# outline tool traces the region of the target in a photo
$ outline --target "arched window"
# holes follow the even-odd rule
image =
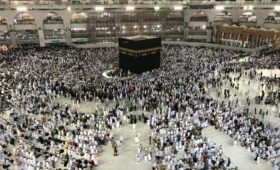
[[[26,12],[23,12],[19,13],[15,16],[14,23],[17,24],[35,24],[35,20],[33,16],[30,14]]]
[[[63,20],[61,16],[60,17],[57,13],[53,12],[49,12],[51,13],[48,13],[45,17],[43,21],[44,24],[63,24]]]
[[[218,22],[217,21],[227,22],[231,22],[232,20],[232,16],[230,12],[226,10],[218,12],[214,19],[214,21]]]
[[[71,16],[70,23],[87,23],[87,21],[88,17],[86,13],[82,12],[78,12],[80,13],[75,13]]]
[[[240,17],[239,21],[242,22],[253,22],[253,23],[257,22],[257,16],[251,11],[245,11],[247,12],[243,12],[240,16]]]

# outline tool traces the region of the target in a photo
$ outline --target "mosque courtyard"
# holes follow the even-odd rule
[[[119,128],[113,129],[113,133],[116,139],[123,135],[124,141],[119,147],[119,156],[113,156],[113,150],[110,144],[103,147],[99,159],[99,164],[96,169],[99,170],[109,170],[113,169],[124,170],[147,170],[152,168],[152,162],[144,159],[144,155],[142,155],[139,163],[136,159],[137,148],[138,148],[140,142],[144,148],[149,146],[148,139],[151,131],[148,125],[142,121],[138,121],[134,130],[130,123],[125,123]],[[234,147],[234,140],[226,134],[210,125],[202,131],[204,136],[208,137],[210,140],[218,145],[222,145],[224,154],[232,159],[232,163],[237,166],[239,170],[269,170],[273,168],[270,162],[261,159],[259,163],[254,162],[255,154],[245,148],[238,145]],[[217,98],[218,91],[222,92],[225,88],[229,88],[231,94],[235,94],[240,100],[240,108],[245,105],[247,96],[251,99],[250,111],[256,108],[258,113],[261,108],[264,111],[269,111],[269,114],[264,116],[256,115],[267,122],[270,122],[276,126],[280,126],[280,118],[277,114],[280,106],[275,105],[255,104],[254,97],[260,94],[262,82],[257,79],[253,81],[246,76],[242,76],[240,80],[234,83],[239,83],[239,89],[231,88],[227,82],[220,89],[209,87],[208,91],[213,98]],[[110,102],[108,101],[102,104],[99,102],[82,102],[79,106],[75,104],[67,98],[61,97],[53,101],[62,104],[68,104],[82,112],[90,113],[94,111],[96,106],[113,108],[116,102]],[[280,74],[280,70],[258,70],[259,74],[262,71],[264,76],[273,76],[276,74],[279,78]],[[139,115],[144,111],[140,110],[130,112],[134,115]],[[139,143],[135,143],[134,139],[137,134],[140,134]],[[177,156],[183,155],[183,151],[180,151]],[[238,76],[235,74],[231,74],[232,79],[233,78]],[[273,90],[279,89],[280,87],[274,86]],[[222,97],[222,100],[228,101],[229,100]],[[264,85],[263,89],[269,92]],[[153,113],[147,112],[144,113],[148,115]],[[234,101],[234,98],[230,99]],[[250,84],[248,85],[249,80]]]

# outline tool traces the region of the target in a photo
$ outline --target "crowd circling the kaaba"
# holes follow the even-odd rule
[[[239,87],[238,83],[241,78],[248,77],[248,82],[256,80],[264,82],[260,89],[264,94],[258,97],[259,103],[265,103],[265,96],[270,96],[271,103],[279,108],[280,94],[280,88],[272,88],[280,85],[280,77],[274,76],[268,78],[257,72],[256,69],[280,69],[280,59],[276,54],[269,57],[263,56],[256,58],[251,58],[249,62],[239,63],[230,63],[240,53],[224,50],[172,45],[164,45],[162,49],[162,60],[160,68],[152,71],[133,75],[128,79],[107,79],[102,76],[102,72],[108,69],[110,65],[117,67],[117,48],[78,49],[65,46],[39,48],[15,49],[0,55],[0,148],[0,163],[4,169],[14,168],[23,169],[63,169],[67,168],[94,169],[99,165],[98,155],[102,154],[102,149],[104,145],[112,144],[115,156],[119,155],[118,148],[120,143],[125,144],[124,139],[119,139],[111,132],[115,128],[120,128],[125,124],[137,122],[138,118],[129,113],[133,110],[146,111],[139,119],[143,120],[151,130],[148,147],[143,147],[136,136],[139,146],[136,155],[136,161],[146,160],[152,162],[154,169],[210,169],[237,168],[228,156],[223,151],[223,147],[215,143],[202,135],[202,129],[212,126],[233,138],[235,145],[240,145],[247,148],[257,156],[254,160],[265,159],[271,163],[274,168],[280,168],[280,128],[260,118],[256,110],[248,108],[256,98],[249,98],[241,107],[241,99],[231,91]],[[56,98],[63,97],[71,99],[75,105],[88,101],[101,103],[92,113],[84,113],[70,106],[55,102]],[[101,104],[112,101],[117,101],[114,107],[107,107]],[[218,91],[218,98],[211,97],[209,93],[211,89]],[[230,84],[229,88],[221,89],[226,84]],[[183,151],[184,155],[178,155],[178,151]],[[231,74],[239,75],[234,79]]]

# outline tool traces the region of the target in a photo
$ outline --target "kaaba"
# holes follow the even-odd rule
[[[119,45],[119,68],[125,71],[130,71],[130,72],[138,74],[143,72],[152,70],[160,67],[161,45],[161,38],[150,36],[139,35],[137,36],[133,36],[120,38],[118,39]]]

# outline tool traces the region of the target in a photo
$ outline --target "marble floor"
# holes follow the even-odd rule
[[[134,138],[136,134],[140,134],[140,142],[144,147],[148,147],[148,138],[150,131],[147,125],[141,122],[136,124],[136,128],[134,131],[131,124],[123,124],[122,127],[113,130],[114,136],[118,139],[122,135],[125,142],[118,147],[119,155],[115,157],[113,155],[113,150],[111,145],[107,145],[102,148],[103,150],[101,154],[98,158],[99,164],[96,169],[99,170],[109,170],[113,169],[120,170],[150,170],[152,167],[152,163],[143,159],[143,156],[140,162],[136,162],[136,152],[139,144],[135,144]],[[210,126],[203,130],[203,135],[208,137],[212,141],[220,145],[222,145],[225,155],[230,157],[233,163],[241,170],[269,170],[273,168],[268,161],[261,160],[258,165],[254,160],[254,154],[240,146],[233,146],[233,139],[212,127]],[[250,110],[251,112],[255,107],[259,112],[259,109],[263,109],[264,111],[269,110],[269,114],[263,119],[272,123],[276,126],[280,126],[280,118],[276,116],[276,113],[279,108],[279,102],[278,105],[255,104],[253,100],[255,96],[260,94],[261,90],[261,83],[258,79],[250,81],[248,77],[243,76],[240,81],[234,83],[239,83],[239,90],[231,88],[230,90],[232,94],[236,94],[240,101],[239,107],[244,107],[247,96],[252,100]],[[62,104],[69,104],[74,107],[83,112],[91,112],[97,108],[95,107],[113,107],[113,103],[108,101],[106,105],[96,102],[83,102],[78,106],[72,103],[69,99],[61,97],[53,102],[58,102]],[[225,83],[220,89],[209,87],[208,92],[213,98],[217,98],[218,90],[222,95],[224,89],[229,87],[229,83]],[[265,71],[264,75],[271,76],[270,71]],[[272,72],[280,76],[280,70]],[[237,75],[231,73],[230,77],[236,77]],[[275,86],[273,90],[280,88],[279,86]],[[135,112],[134,114],[139,114],[139,112]],[[247,84],[249,80],[251,84]]]
[[[255,160],[254,162],[255,154],[240,146],[233,146],[234,140],[226,134],[223,133],[211,126],[207,127],[209,128],[204,129],[202,134],[210,139],[210,141],[214,141],[216,144],[221,145],[226,156],[230,157],[233,163],[237,166],[239,170],[268,170],[272,169],[272,167],[270,163],[264,160],[259,160],[261,161],[257,164]]]
[[[266,121],[268,121],[278,126],[280,126],[280,121],[279,115],[278,117],[276,113],[280,110],[280,103],[279,103],[275,105],[267,105],[263,103],[257,104],[255,104],[255,99],[254,99],[257,95],[261,95],[261,91],[264,90],[265,92],[265,99],[268,93],[268,92],[275,91],[280,89],[280,86],[278,85],[273,86],[271,90],[267,90],[265,82],[263,87],[261,86],[262,82],[257,77],[254,81],[245,76],[242,76],[239,81],[235,81],[234,84],[239,84],[239,89],[231,88],[229,83],[225,82],[224,83],[222,87],[220,89],[216,88],[208,88],[208,91],[211,97],[216,98],[218,97],[217,93],[220,92],[221,94],[220,99],[226,101],[231,100],[231,102],[235,102],[236,100],[237,99],[232,96],[236,95],[236,96],[239,100],[240,101],[238,105],[239,109],[244,107],[246,103],[246,99],[249,98],[251,102],[251,104],[249,107],[250,112],[254,112],[255,107],[256,108],[258,114],[260,109],[265,112],[268,110],[268,115],[263,117],[258,115],[258,116]],[[269,76],[267,77],[274,76],[275,73],[279,78],[280,74],[280,70],[268,71],[270,70],[259,70],[256,72],[260,72],[262,71],[264,76]],[[225,99],[223,96],[224,89],[229,89],[232,97],[228,98],[230,99]],[[239,75],[234,74],[230,74],[230,77],[234,78],[238,76]],[[273,72],[272,74],[269,72]],[[247,83],[250,82],[249,84]]]

